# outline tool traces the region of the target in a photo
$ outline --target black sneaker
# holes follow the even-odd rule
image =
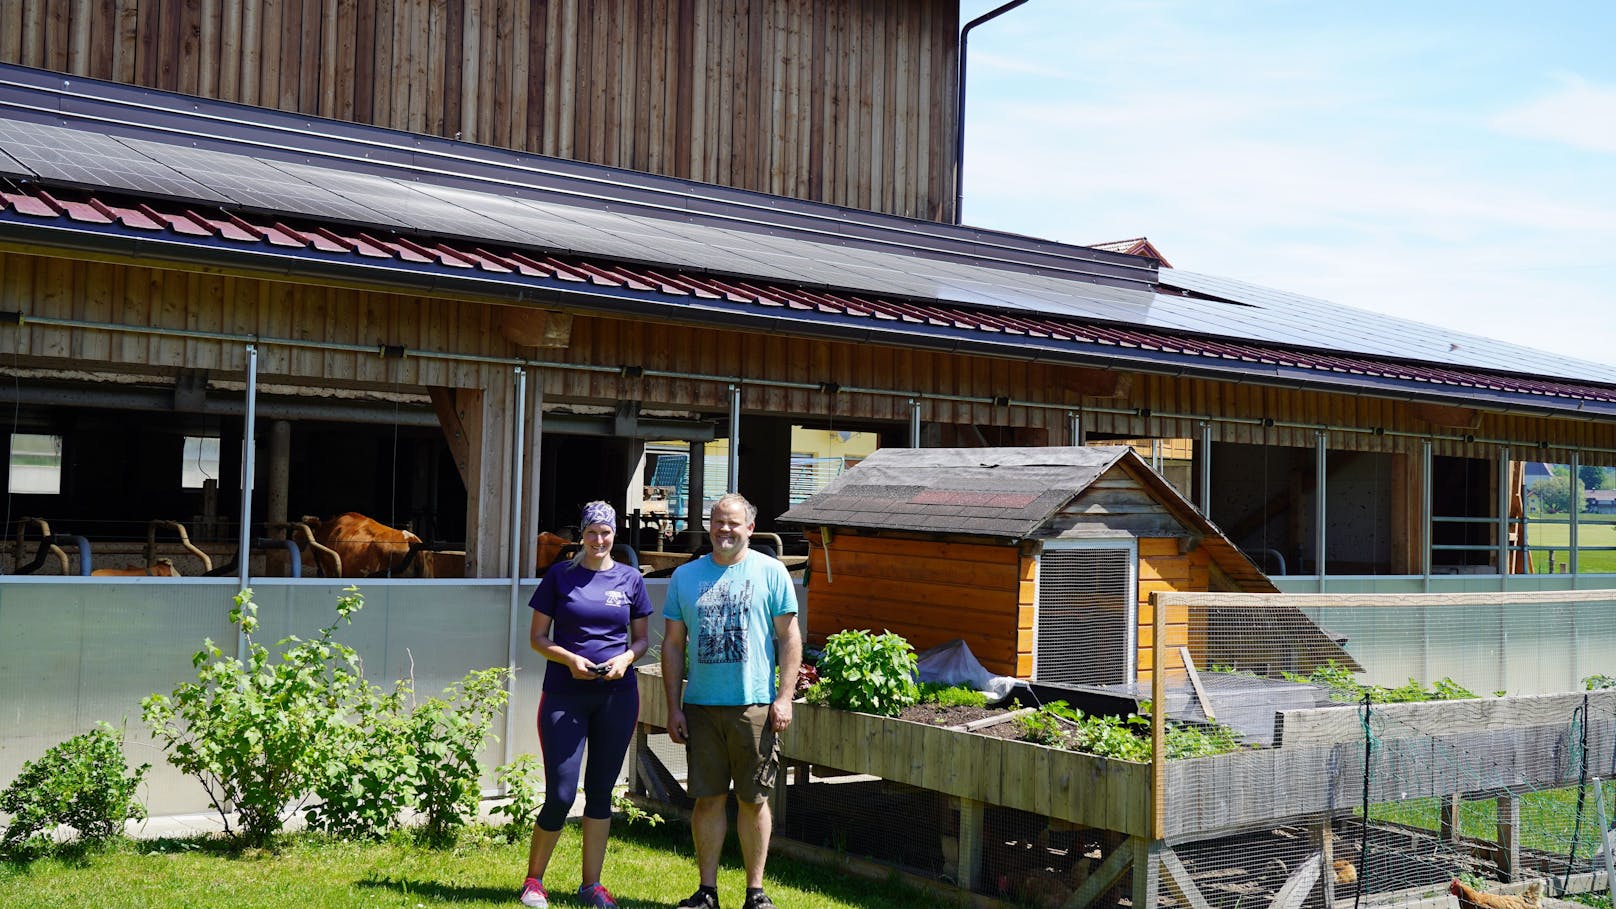
[[[744,904],[744,909],[776,909],[775,905],[765,893],[759,892],[748,897]]]
[[[715,892],[703,889],[699,889],[683,901],[677,904],[677,909],[719,909],[718,899]]]

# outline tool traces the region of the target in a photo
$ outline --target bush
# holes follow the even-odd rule
[[[503,816],[507,819],[503,827],[513,838],[516,833],[531,829],[545,798],[544,776],[542,762],[535,755],[528,753],[520,755],[508,763],[497,768],[495,772],[496,781],[505,789],[508,801],[494,808],[491,813]]]
[[[1086,715],[1062,701],[1054,701],[1040,707],[1037,712],[1017,717],[1015,721],[1024,739],[1049,746],[1120,760],[1147,762],[1151,760],[1153,749],[1149,736],[1149,718],[1131,713],[1125,717]],[[1168,722],[1164,739],[1167,760],[1215,755],[1237,750],[1241,747],[1233,731],[1221,725],[1201,726]]]
[[[34,839],[62,824],[72,827],[84,842],[97,843],[122,834],[126,820],[138,820],[147,816],[144,808],[135,797],[135,791],[151,764],[142,764],[127,775],[122,733],[106,723],[51,747],[38,760],[25,762],[19,775],[0,795],[0,810],[13,818],[0,842],[9,851],[22,851],[40,846]]]
[[[409,744],[417,764],[413,784],[416,808],[424,815],[420,835],[431,844],[452,844],[460,829],[476,817],[481,793],[478,754],[494,737],[491,733],[493,719],[505,705],[509,694],[504,687],[509,670],[502,666],[473,672],[445,691],[444,697],[430,699],[416,707],[405,726]]]
[[[918,662],[913,649],[903,637],[889,632],[878,636],[866,631],[846,630],[829,636],[817,665],[820,679],[810,700],[821,699],[831,707],[892,717],[917,701],[918,693],[914,678]]]
[[[418,761],[410,742],[405,704],[412,690],[406,682],[398,682],[392,692],[385,695],[367,684],[352,716],[332,727],[333,741],[321,752],[326,756],[316,776],[313,793],[320,801],[309,808],[306,817],[309,827],[339,837],[353,839],[379,839],[398,824],[401,811],[413,802]]]
[[[238,815],[239,833],[252,843],[264,843],[280,829],[286,813],[296,808],[317,783],[320,773],[341,759],[336,752],[340,730],[364,690],[356,652],[331,640],[336,628],[362,607],[363,599],[352,586],[337,602],[337,619],[309,642],[291,636],[278,643],[286,648],[277,662],[253,636],[259,626],[250,589],[237,594],[230,618],[247,639],[247,662],[225,654],[210,638],[193,658],[198,680],[178,686],[169,697],[156,693],[143,700],[143,716],[175,767],[199,780],[230,834],[232,808]]]

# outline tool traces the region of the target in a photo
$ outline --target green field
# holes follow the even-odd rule
[[[1594,515],[1579,515],[1578,537],[1579,549],[1579,570],[1584,573],[1616,573],[1616,549],[1609,551],[1590,551],[1587,547],[1616,547],[1616,515],[1604,514]],[[1542,523],[1534,519],[1528,526],[1528,541],[1531,546],[1561,547],[1555,552],[1536,551],[1531,554],[1535,573],[1551,573],[1549,562],[1551,554],[1560,573],[1567,571],[1570,526],[1566,523]],[[1565,516],[1553,516],[1563,521]]]

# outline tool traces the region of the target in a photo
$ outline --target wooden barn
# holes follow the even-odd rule
[[[527,573],[537,533],[572,522],[581,501],[604,497],[631,516],[654,486],[691,544],[713,492],[736,488],[760,505],[764,526],[816,488],[799,434],[864,434],[883,447],[1034,446],[1126,441],[1155,463],[1172,450],[1177,488],[1285,589],[1470,590],[1486,574],[1498,590],[1586,586],[1578,535],[1539,561],[1571,575],[1527,577],[1516,465],[1527,459],[1571,466],[1616,463],[1616,369],[1187,270],[1144,240],[1086,248],[955,223],[961,9],[947,0],[880,3],[707,0],[648,6],[627,0],[188,3],[170,0],[70,4],[20,0],[0,7],[0,402],[8,405],[11,509],[93,546],[95,560],[139,561],[153,521],[181,519],[219,561],[301,516],[361,512],[464,556],[469,577]],[[194,573],[193,557],[165,536],[154,550]],[[26,527],[7,567],[27,562],[40,532]],[[685,458],[672,496],[653,461]],[[285,571],[258,555],[249,571]]]
[[[1057,684],[1106,685],[1148,680],[1153,669],[1151,594],[1158,591],[1277,592],[1272,583],[1178,492],[1128,447],[882,449],[779,519],[803,527],[812,546],[806,634],[813,644],[843,629],[891,630],[921,649],[963,638],[983,665],[996,673]],[[1188,612],[1180,608],[1165,618],[1170,671],[1184,666],[1176,648],[1187,647],[1203,661],[1208,654],[1207,627],[1193,628]],[[1322,636],[1298,614],[1293,632]]]

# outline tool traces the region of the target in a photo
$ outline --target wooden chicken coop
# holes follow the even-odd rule
[[[881,449],[779,519],[802,526],[811,546],[806,636],[813,645],[841,629],[885,629],[903,636],[920,650],[960,637],[993,673],[1062,685],[1109,685],[1148,682],[1152,668],[1152,592],[1277,592],[1266,576],[1186,499],[1128,447],[1075,447]],[[1165,617],[1167,670],[1183,669],[1181,646],[1198,662],[1207,656],[1208,629],[1192,627],[1189,611],[1180,608]],[[1298,613],[1293,631],[1327,644],[1326,636]]]

